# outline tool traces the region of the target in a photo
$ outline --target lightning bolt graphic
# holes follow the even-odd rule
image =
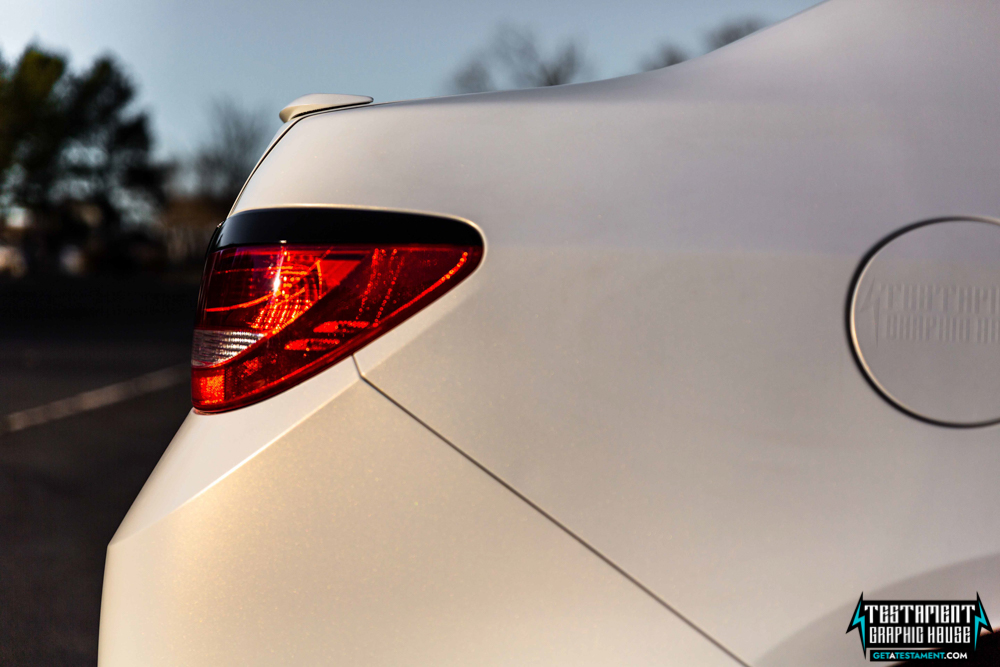
[[[853,629],[858,628],[862,645],[863,654],[867,657],[866,636],[866,618],[863,609],[863,591],[862,593],[852,620],[846,632],[850,633]],[[981,604],[979,609],[982,609]]]
[[[992,631],[992,627],[985,613],[978,591],[977,596],[978,613],[974,620],[975,624],[973,631],[974,643],[974,651],[977,645],[981,627],[985,627],[988,631]]]

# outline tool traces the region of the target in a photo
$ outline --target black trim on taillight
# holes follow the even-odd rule
[[[443,244],[482,247],[483,241],[478,231],[472,226],[457,219],[414,213],[367,209],[315,207],[287,207],[244,211],[231,216],[215,231],[208,249],[209,253],[232,246],[284,243],[388,244]]]

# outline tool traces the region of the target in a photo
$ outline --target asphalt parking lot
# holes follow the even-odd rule
[[[0,665],[96,665],[100,603],[105,549],[124,514],[189,409],[189,387],[176,380],[169,386],[64,417],[49,414],[46,421],[16,429],[0,429]],[[8,306],[0,314],[0,418],[167,368],[177,369],[188,360],[193,290],[186,285],[154,314],[134,308],[115,313],[83,309],[64,318],[43,317],[17,305],[18,295],[4,300],[0,290],[0,305]],[[107,298],[142,300],[113,291]]]

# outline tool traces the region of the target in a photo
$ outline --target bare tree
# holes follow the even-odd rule
[[[663,43],[655,53],[645,58],[641,61],[640,66],[643,71],[649,71],[659,69],[681,63],[688,59],[687,53],[681,48],[669,43]]]
[[[518,87],[525,88],[561,85],[575,81],[583,72],[586,66],[582,46],[570,39],[554,54],[548,58],[543,57],[539,51],[535,35],[527,29],[507,25],[500,28],[496,36],[493,49],[496,61],[506,70],[512,82]]]
[[[578,81],[587,76],[590,66],[581,44],[575,40],[567,40],[557,51],[546,57],[539,48],[535,34],[527,28],[503,24],[497,31],[489,48],[473,57],[452,77],[451,90],[460,93],[481,92],[503,88],[526,88],[561,85]]]
[[[711,51],[727,45],[751,34],[766,26],[767,22],[758,17],[745,17],[745,18],[728,21],[707,33],[705,37],[706,50]]]
[[[704,38],[706,53],[736,41],[766,26],[767,22],[760,18],[752,16],[725,22],[707,33]],[[668,42],[664,42],[657,51],[643,59],[640,63],[641,70],[648,71],[671,66],[687,60],[689,56],[682,48]]]
[[[175,263],[200,266],[206,246],[216,225],[224,219],[247,178],[265,147],[273,123],[264,109],[249,109],[229,99],[222,98],[213,102],[210,108],[208,135],[203,145],[176,175],[168,205],[159,218],[159,225],[170,259]]]
[[[451,87],[456,93],[476,93],[496,90],[492,75],[486,62],[480,57],[475,57],[466,64],[454,75]]]
[[[250,110],[227,98],[214,101],[211,108],[210,139],[199,151],[195,159],[194,168],[197,181],[196,190],[204,197],[230,204],[234,201],[266,145],[271,124],[264,110]]]

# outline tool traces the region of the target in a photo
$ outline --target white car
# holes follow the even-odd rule
[[[1000,3],[970,0],[832,0],[707,56],[663,70],[588,84],[373,105],[349,96],[309,96],[285,110],[286,121],[209,248],[193,354],[194,407],[127,515],[108,549],[100,634],[101,667],[172,665],[865,665],[857,633],[845,634],[859,599],[980,599],[1000,613],[1000,225]]]

